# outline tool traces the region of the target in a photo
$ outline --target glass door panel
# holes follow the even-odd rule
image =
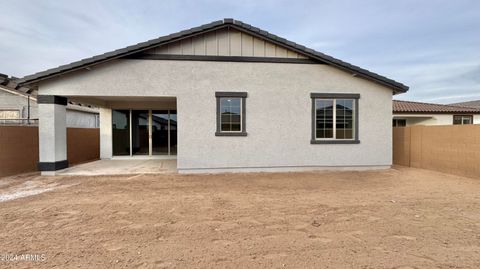
[[[149,155],[149,110],[132,110],[132,155]]]
[[[169,141],[168,132],[168,127],[169,117],[168,110],[153,110],[152,113],[152,155],[168,155],[169,151],[168,150]]]
[[[113,155],[115,156],[130,155],[130,110],[112,110],[112,139]]]
[[[177,114],[176,110],[171,110],[170,113],[170,155],[176,155],[177,153]]]

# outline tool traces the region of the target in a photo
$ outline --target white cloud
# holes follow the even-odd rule
[[[284,0],[278,1],[271,0],[223,1],[165,0],[161,1],[107,0],[63,1],[45,0],[41,1],[17,0],[3,3],[1,8],[6,11],[0,17],[0,72],[16,76],[22,76],[133,44],[226,17],[234,17],[293,41],[402,82],[412,87],[410,92],[401,97],[426,101],[447,102],[452,99],[476,97],[480,87],[478,78],[480,53],[478,49],[480,45],[480,1],[450,1],[420,2],[411,0],[399,1],[368,0],[362,1],[322,1],[306,0],[293,2]]]

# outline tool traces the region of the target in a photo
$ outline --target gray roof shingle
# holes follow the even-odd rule
[[[233,27],[239,30],[251,33],[269,41],[299,52],[311,58],[355,74],[357,76],[377,82],[394,90],[394,92],[404,92],[408,91],[409,87],[401,83],[367,70],[306,47],[272,34],[258,28],[234,19],[226,19],[216,21],[197,27],[164,36],[134,45],[88,58],[75,62],[26,76],[18,80],[19,85],[27,85],[65,73],[88,67],[92,65],[123,57],[155,47],[164,43],[169,42],[192,35],[218,28],[229,27]]]
[[[465,102],[455,103],[449,104],[455,106],[469,107],[476,108],[480,109],[480,100],[475,100],[473,101],[469,101]]]

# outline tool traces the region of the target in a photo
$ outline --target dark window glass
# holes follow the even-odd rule
[[[353,106],[354,100],[348,99],[336,99],[336,139],[353,139],[353,130],[354,126],[353,121]]]
[[[237,132],[241,131],[241,106],[242,98],[232,98],[229,97],[225,98],[220,98],[220,121],[221,131],[226,132]]]
[[[333,138],[333,100],[323,99],[315,99],[316,111],[316,137],[321,139],[322,138]]]
[[[126,155],[130,155],[130,110],[112,110],[112,131],[113,155],[115,156]]]
[[[393,119],[393,127],[405,127],[406,125],[406,119]]]
[[[473,116],[471,115],[454,115],[453,124],[458,125],[469,124],[473,124]]]

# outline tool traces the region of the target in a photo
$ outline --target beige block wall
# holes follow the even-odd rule
[[[427,169],[466,176],[475,177],[480,177],[480,125],[447,125],[443,126],[423,126],[401,127],[394,128],[393,137],[393,159],[395,164]]]
[[[119,61],[94,67],[89,71],[81,71],[42,83],[40,87],[40,94],[52,95],[93,97],[98,96],[120,96],[128,100],[131,96],[176,97],[178,118],[178,170],[183,171],[203,171],[255,169],[265,170],[310,167],[389,167],[392,161],[392,134],[391,121],[392,91],[375,83],[357,77],[326,65],[265,63],[136,60],[119,60]],[[361,95],[359,102],[359,137],[362,143],[354,145],[311,145],[311,92],[326,93],[357,93]],[[248,92],[246,103],[246,115],[247,137],[215,137],[216,123],[216,91],[240,91]]]

